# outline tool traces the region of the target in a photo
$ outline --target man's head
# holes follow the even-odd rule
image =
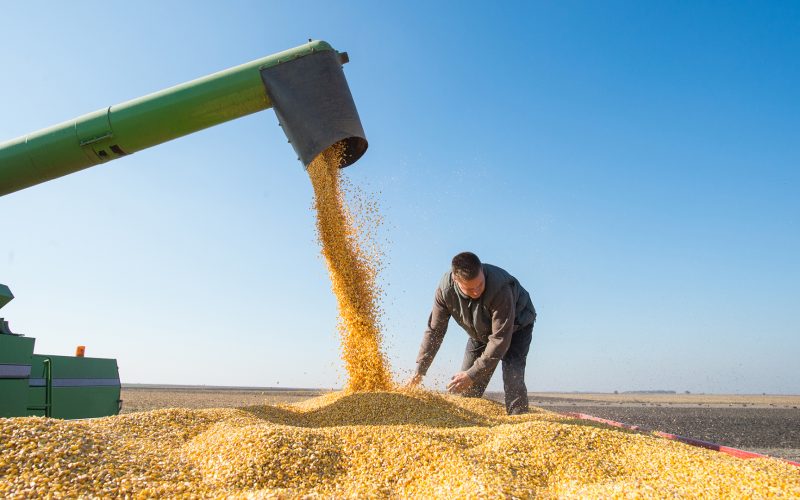
[[[474,299],[480,298],[485,288],[485,279],[479,258],[474,254],[470,252],[463,252],[456,255],[452,260],[452,276],[457,285],[464,294]]]

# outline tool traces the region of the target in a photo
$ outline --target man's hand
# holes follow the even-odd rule
[[[468,374],[464,371],[454,374],[447,386],[447,390],[453,393],[463,393],[473,386],[473,381]]]
[[[415,374],[405,383],[405,387],[408,388],[414,388],[420,385],[421,381],[422,381],[423,375],[419,374]]]

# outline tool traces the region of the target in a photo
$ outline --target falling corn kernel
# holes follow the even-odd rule
[[[373,221],[379,216],[374,205],[359,197],[358,211],[355,217],[348,209],[340,177],[342,147],[337,144],[320,154],[307,168],[315,192],[314,207],[317,218],[317,232],[330,277],[333,291],[338,302],[341,353],[348,375],[348,391],[369,391],[390,389],[392,383],[387,360],[381,349],[380,312],[380,290],[377,284],[378,265],[375,248],[369,246],[375,240],[359,228],[370,229],[368,224],[356,225],[357,220]]]

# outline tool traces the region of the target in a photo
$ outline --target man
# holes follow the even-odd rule
[[[444,274],[435,293],[434,305],[425,331],[417,360],[416,373],[408,383],[409,387],[418,385],[426,373],[441,345],[451,316],[469,335],[461,371],[454,375],[447,387],[449,391],[468,397],[482,397],[498,363],[502,361],[506,409],[508,414],[528,413],[528,400],[524,374],[536,313],[529,294],[514,277],[501,268],[488,264],[482,264],[477,256],[470,252],[463,252],[453,257],[451,271]]]

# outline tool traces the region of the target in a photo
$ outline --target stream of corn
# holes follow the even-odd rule
[[[339,145],[334,145],[318,156],[307,168],[315,193],[314,208],[317,215],[317,234],[328,269],[333,291],[338,302],[341,353],[348,375],[347,388],[352,391],[385,390],[390,388],[392,383],[387,361],[381,349],[380,312],[380,290],[377,284],[377,256],[370,246],[370,241],[364,237],[369,225],[375,223],[378,214],[373,211],[362,210],[354,215],[348,208],[342,186],[341,172],[338,167],[342,152]]]

